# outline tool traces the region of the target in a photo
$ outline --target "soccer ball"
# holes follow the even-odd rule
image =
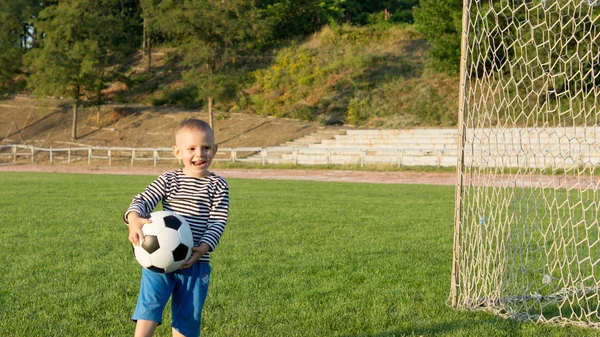
[[[193,238],[191,230],[186,220],[181,216],[169,211],[160,211],[151,213],[150,220],[153,222],[143,225],[142,229],[144,236],[144,240],[140,246],[133,246],[134,254],[136,259],[140,265],[149,270],[161,273],[169,273],[179,269],[190,257],[192,253],[193,242]]]

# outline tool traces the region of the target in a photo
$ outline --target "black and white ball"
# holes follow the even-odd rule
[[[158,211],[151,214],[150,219],[152,222],[143,226],[144,240],[140,246],[133,247],[136,260],[145,268],[152,271],[163,273],[169,273],[179,269],[191,256],[193,244],[193,238],[191,230],[186,220],[178,214],[167,211]]]

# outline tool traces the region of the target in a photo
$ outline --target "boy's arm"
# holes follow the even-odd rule
[[[160,176],[153,182],[141,193],[135,196],[123,216],[125,223],[129,224],[129,217],[130,213],[135,212],[140,218],[149,218],[150,214],[158,204],[166,195],[166,191],[167,181],[164,174]]]
[[[128,240],[134,245],[140,245],[144,237],[142,229],[143,225],[151,222],[148,218],[160,200],[162,200],[166,194],[166,181],[163,174],[161,175],[141,193],[134,197],[129,207],[126,211],[123,216],[124,221],[129,225],[129,233]]]

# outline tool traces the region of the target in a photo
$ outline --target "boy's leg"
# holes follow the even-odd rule
[[[186,337],[186,336],[180,333],[173,327],[172,330],[172,336],[175,337]]]
[[[158,322],[157,322],[139,319],[141,320],[137,320],[136,324],[135,337],[151,337],[153,334],[155,330],[158,325]]]
[[[172,275],[153,272],[146,269],[142,269],[142,275],[140,283],[140,290],[135,310],[132,316],[132,320],[136,322],[136,332],[135,336],[151,336],[155,328],[162,323],[162,314],[175,285],[175,279]]]
[[[172,308],[172,319],[173,335],[178,336],[175,332],[188,337],[193,337],[200,336],[200,330],[202,309],[206,299],[210,278],[211,268],[208,263],[195,263],[190,268],[177,271],[178,272],[172,273],[177,275],[178,279],[177,283],[173,291],[171,304]]]

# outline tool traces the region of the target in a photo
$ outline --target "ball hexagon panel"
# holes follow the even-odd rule
[[[181,241],[179,231],[171,229],[167,227],[162,230],[157,236],[161,248],[171,251],[178,247]]]
[[[162,248],[152,253],[150,257],[151,257],[152,265],[159,268],[166,268],[174,262],[173,254],[171,250],[167,250]]]
[[[192,232],[188,224],[187,226],[182,226],[179,230],[179,234],[181,239],[181,243],[188,246],[190,248],[194,246],[194,240]]]

